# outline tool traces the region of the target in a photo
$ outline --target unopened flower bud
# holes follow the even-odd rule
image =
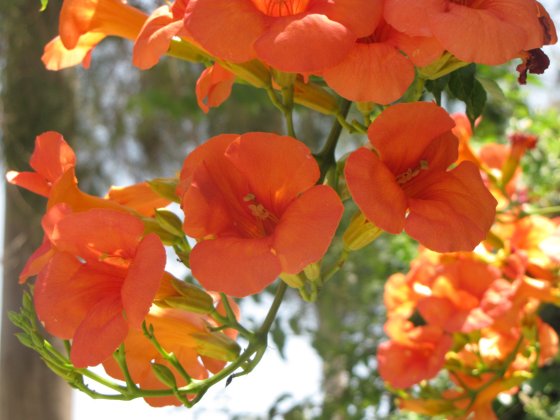
[[[343,236],[344,247],[349,251],[354,251],[362,248],[369,244],[379,237],[383,231],[383,230],[376,226],[365,218],[364,214],[358,211],[353,217]]]

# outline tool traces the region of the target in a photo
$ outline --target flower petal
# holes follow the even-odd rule
[[[236,76],[232,73],[216,63],[203,71],[197,81],[195,90],[198,104],[201,109],[206,113],[213,107],[216,107],[223,103],[230,95]]]
[[[193,249],[190,255],[190,262],[193,275],[207,290],[223,292],[234,297],[242,297],[259,292],[274,281],[281,272],[281,266],[279,260],[272,252],[269,238],[254,239],[232,238],[220,238],[212,240],[208,240],[198,243]]]
[[[346,55],[352,47],[356,37],[350,30],[340,23],[331,20],[321,14],[302,15],[288,16],[274,19],[272,24],[258,39],[254,45],[258,58],[276,69],[287,72],[316,72],[338,64]]]
[[[319,168],[310,151],[303,143],[287,136],[281,136],[270,133],[246,133],[231,143],[226,152],[226,156],[249,181],[250,192],[254,194],[259,202],[275,213],[281,214],[287,205],[301,193],[314,185],[320,176]]]
[[[332,10],[326,13],[329,18],[341,23],[345,26],[352,30],[357,38],[364,37],[371,35],[374,31],[381,19],[383,8],[383,0],[337,0],[331,6]],[[312,10],[318,10],[314,8]]]
[[[130,326],[134,328],[139,328],[147,314],[158,289],[163,275],[166,261],[166,257],[165,250],[161,241],[158,236],[152,233],[143,238],[138,247],[123,284],[121,292],[122,302],[126,316]]]
[[[308,265],[321,259],[327,251],[340,221],[344,208],[339,198],[333,189],[327,186],[321,185],[312,188],[301,195],[287,208],[275,230],[273,244],[275,250],[282,265],[282,272],[293,274],[298,273]]]
[[[368,128],[368,136],[372,145],[379,151],[383,161],[396,176],[412,168],[417,167],[424,151],[435,138],[451,130],[455,124],[453,120],[444,109],[432,103],[425,102],[395,104],[381,113]]]
[[[128,325],[122,314],[122,306],[119,297],[108,296],[108,297],[98,302],[88,313],[86,317],[77,329],[73,339],[70,358],[75,367],[82,368],[98,365],[113,353],[126,337],[128,330]]]
[[[348,187],[354,200],[367,219],[386,231],[397,234],[401,232],[405,223],[405,213],[407,209],[407,200],[405,194],[395,180],[395,176],[372,151],[365,148],[360,148],[351,154],[346,162],[345,175]]]
[[[171,40],[175,36],[182,30],[184,25],[182,20],[174,20],[169,6],[161,6],[152,13],[145,22],[136,39],[133,50],[133,64],[140,69],[145,70],[155,66],[159,61],[160,57],[168,51]]]
[[[105,266],[114,265],[115,268],[128,266],[128,260],[132,259],[144,230],[144,225],[140,219],[129,214],[106,209],[94,209],[83,212],[68,214],[55,227],[52,237],[53,244],[59,249],[84,258],[91,264],[98,266]]]
[[[415,73],[413,63],[393,47],[385,43],[374,43],[368,44],[356,43],[350,52],[340,64],[324,71],[323,76],[328,85],[342,96],[349,100],[363,102],[374,102],[380,104],[387,104],[400,98],[405,92],[414,79]],[[360,79],[360,83],[355,82]]]
[[[62,42],[59,36],[51,40],[45,47],[41,59],[46,69],[56,71],[75,66],[81,63],[85,69],[89,68],[92,50],[107,36],[105,34],[97,32],[88,32],[80,37],[76,46],[71,49],[67,49]]]
[[[36,137],[35,146],[34,151],[30,159],[30,166],[47,180],[53,182],[60,178],[64,173],[76,165],[76,157],[73,150],[66,142],[61,134],[53,131],[48,131]]]
[[[193,38],[212,54],[225,60],[239,63],[251,60],[256,56],[253,44],[265,29],[265,18],[250,1],[242,0],[191,0],[187,6],[185,17],[185,28]]]
[[[405,229],[407,233],[427,247],[435,251],[440,252],[472,251],[477,244],[484,239],[494,220],[495,214],[496,201],[488,191],[483,183],[477,168],[473,163],[465,161],[452,171],[448,172],[435,172],[429,175],[430,180],[424,180],[423,185],[409,200],[410,213],[406,221]]]

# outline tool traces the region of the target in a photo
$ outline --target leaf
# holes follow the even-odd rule
[[[285,349],[286,335],[282,328],[277,321],[273,324],[273,328],[271,330],[271,334],[273,341],[277,348],[282,359],[286,360]]]
[[[504,93],[502,89],[496,81],[496,80],[489,78],[480,76],[476,76],[476,79],[480,82],[482,86],[488,94],[496,100],[500,102],[506,102],[507,100]]]
[[[427,80],[425,86],[428,91],[432,93],[437,104],[441,106],[441,96],[448,84],[450,79],[450,75],[449,74],[434,80]]]
[[[475,120],[481,115],[487,100],[487,96],[483,86],[476,78],[476,64],[471,64],[452,73],[451,73],[448,87],[452,95],[466,104],[466,113],[472,125],[474,125]]]
[[[41,0],[41,5],[40,12],[42,12],[46,10],[48,4],[48,0]]]

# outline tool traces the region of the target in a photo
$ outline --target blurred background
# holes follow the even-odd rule
[[[315,304],[304,303],[295,292],[289,295],[272,330],[269,350],[259,367],[248,376],[235,379],[230,386],[216,385],[193,410],[177,408],[152,409],[142,401],[127,402],[95,401],[75,392],[46,368],[38,357],[18,343],[6,313],[20,308],[21,289],[16,280],[24,262],[42,239],[39,221],[44,208],[44,201],[12,186],[7,186],[1,181],[0,237],[5,238],[0,260],[3,274],[0,355],[0,420],[66,420],[134,418],[139,419],[343,419],[420,418],[396,413],[393,401],[376,372],[375,349],[383,337],[384,312],[382,298],[384,282],[393,272],[406,271],[417,245],[405,236],[384,236],[351,257],[342,270],[328,282]],[[57,72],[45,71],[40,60],[43,47],[56,33],[61,0],[51,0],[46,12],[39,13],[39,0],[9,0],[0,3],[0,105],[1,173],[9,169],[26,170],[36,135],[48,130],[60,131],[77,152],[80,187],[89,193],[103,195],[111,185],[124,185],[155,177],[174,176],[188,152],[214,134],[283,130],[281,115],[270,105],[264,93],[253,88],[236,84],[231,99],[205,116],[197,105],[193,87],[203,67],[165,57],[154,69],[143,72],[131,66],[131,43],[110,38],[95,49],[90,69],[75,68]],[[544,205],[560,205],[560,88],[560,47],[544,48],[553,64],[543,77],[529,77],[529,86],[517,86],[515,63],[499,68],[479,68],[479,76],[488,81],[489,100],[475,140],[506,142],[508,133],[517,129],[539,135],[538,147],[525,160],[528,185],[534,186]],[[501,419],[560,419],[560,360],[556,360],[521,390],[523,395],[495,404]],[[296,116],[297,133],[311,148],[319,148],[331,124],[328,118],[300,107]],[[272,296],[266,293],[242,301],[242,317],[246,325],[258,325],[265,313]],[[559,331],[560,315],[553,307],[543,307],[544,318]],[[560,18],[558,2],[542,0],[558,25]],[[155,9],[155,0],[129,2],[147,11]],[[365,139],[348,135],[345,142],[358,146]],[[461,112],[460,106],[447,99],[447,108]]]

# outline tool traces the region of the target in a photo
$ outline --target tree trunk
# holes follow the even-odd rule
[[[28,171],[28,159],[33,149],[35,136],[46,130],[57,130],[71,139],[74,127],[73,92],[67,73],[53,73],[45,70],[40,60],[43,47],[56,32],[58,5],[54,0],[45,13],[39,13],[40,0],[10,0],[0,2],[0,33],[2,60],[4,69],[2,76],[2,151],[6,168]],[[39,222],[46,202],[7,184],[5,196],[5,229],[4,236],[2,332],[0,346],[0,420],[67,420],[71,418],[71,388],[49,370],[35,353],[22,346],[14,335],[18,330],[8,321],[7,312],[18,310],[21,305],[22,286],[18,284],[17,278],[26,260],[40,242],[42,234]]]

